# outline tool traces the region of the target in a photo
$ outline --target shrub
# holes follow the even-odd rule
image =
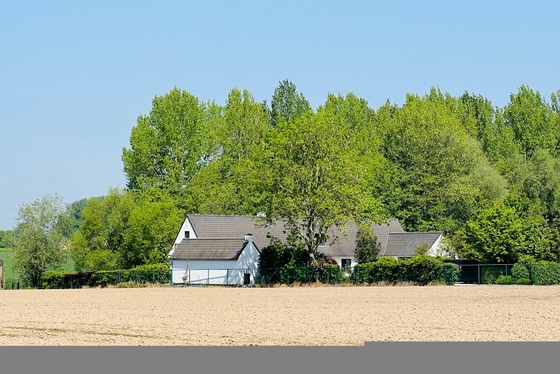
[[[400,271],[401,270],[398,261],[392,257],[386,256],[387,257],[382,257],[372,264],[369,275],[371,279],[366,283],[376,283],[384,281],[393,284],[397,282],[402,279],[402,275]]]
[[[444,262],[442,265],[441,272],[441,281],[448,285],[452,285],[459,280],[460,273],[460,269],[458,265],[453,263],[448,262]]]
[[[500,276],[506,276],[506,265],[481,265],[480,269],[481,273],[481,283],[486,284],[495,284],[497,280]]]
[[[532,281],[528,278],[519,278],[518,280],[517,278],[516,284],[521,285],[531,285],[532,283]]]
[[[500,285],[511,284],[515,284],[516,282],[512,276],[510,276],[500,275],[496,280],[495,284],[502,284]]]
[[[418,255],[406,260],[402,262],[402,270],[404,270],[404,275],[401,280],[415,283],[421,285],[427,285],[440,279],[442,270],[442,261],[426,255]]]
[[[536,278],[534,283],[540,285],[552,285],[560,283],[560,264],[553,262],[543,261],[539,261],[535,263],[535,269],[534,273]]]
[[[43,275],[41,281],[41,287],[44,289],[60,289],[65,287],[65,282],[64,284],[65,276],[65,272],[61,271],[46,271]]]
[[[517,264],[514,264],[511,271],[511,275],[516,279],[518,280],[523,278],[528,279],[530,278],[530,273],[528,268],[525,264],[519,263],[515,263]]]

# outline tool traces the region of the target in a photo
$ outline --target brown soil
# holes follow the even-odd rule
[[[283,288],[168,288],[55,290],[34,290],[0,291],[0,345],[283,345],[362,345],[367,341],[560,341],[560,286],[435,286],[431,287],[323,287]]]

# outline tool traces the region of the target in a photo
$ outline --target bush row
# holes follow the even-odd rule
[[[133,282],[137,284],[156,283],[164,284],[169,283],[170,275],[170,270],[169,265],[165,264],[141,265],[132,269],[124,270],[71,273],[71,274],[58,271],[46,271],[42,278],[42,288],[48,289],[80,288],[85,286],[94,287],[100,286],[105,287],[109,285],[116,285],[126,282]]]
[[[337,265],[324,265],[320,267],[289,267],[274,269],[260,269],[260,282],[264,285],[320,282],[326,284],[339,284],[343,283],[364,284],[377,284],[381,282],[392,284],[403,282],[409,282],[420,285],[426,285],[431,283],[454,284],[458,279],[459,269],[457,265],[444,262],[440,259],[428,256],[416,256],[406,260],[397,260],[391,257],[383,257],[373,263],[358,264],[352,270],[341,268]]]
[[[517,263],[512,265],[508,264],[498,265],[488,265],[484,264],[478,265],[480,272],[480,283],[485,284],[520,284],[543,285],[551,285],[560,284],[560,264],[553,262],[537,260],[529,256],[525,256]]]
[[[311,283],[318,282],[326,284],[338,284],[350,281],[350,276],[342,269],[337,265],[326,264],[319,267],[315,267],[311,266],[307,267],[299,267],[287,266],[282,268],[268,269],[259,268],[260,285],[286,284],[289,285],[295,283]]]
[[[512,277],[518,284],[527,284],[528,279],[528,284],[541,285],[551,285],[560,284],[560,264],[555,262],[543,261],[542,260],[538,261],[532,258],[526,258],[512,266]]]
[[[427,285],[431,283],[453,284],[458,280],[459,272],[459,267],[455,264],[444,262],[440,259],[425,255],[421,255],[405,260],[397,260],[391,257],[382,257],[375,262],[355,265],[353,273],[354,282],[360,284],[377,284],[381,282],[392,284],[407,282],[413,283],[419,285]]]

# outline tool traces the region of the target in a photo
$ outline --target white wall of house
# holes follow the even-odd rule
[[[185,275],[188,277],[187,282],[190,284],[231,285],[244,285],[244,274],[250,274],[250,284],[254,285],[258,275],[258,263],[260,254],[252,242],[247,245],[237,261],[233,260],[172,260],[172,278],[173,284],[179,284],[184,283],[183,278]]]
[[[448,256],[449,254],[445,251],[445,247],[442,242],[443,237],[441,234],[439,237],[433,245],[428,249],[427,254],[434,257],[439,256]]]
[[[189,220],[186,218],[181,227],[177,235],[173,246],[170,250],[168,254],[170,256],[172,255],[176,245],[180,243],[181,243],[182,240],[186,238],[186,232],[190,233],[189,234],[189,238],[197,239],[195,238],[197,238],[195,233]]]
[[[350,259],[351,261],[350,267],[354,267],[357,263],[354,257],[348,256],[333,256],[332,258],[336,260],[339,266],[342,267],[342,259]]]

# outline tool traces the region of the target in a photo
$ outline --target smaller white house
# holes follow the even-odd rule
[[[172,266],[172,284],[203,285],[254,285],[258,274],[258,264],[260,252],[254,242],[252,234],[248,234],[243,238],[183,238],[180,242],[175,244],[169,255]]]

